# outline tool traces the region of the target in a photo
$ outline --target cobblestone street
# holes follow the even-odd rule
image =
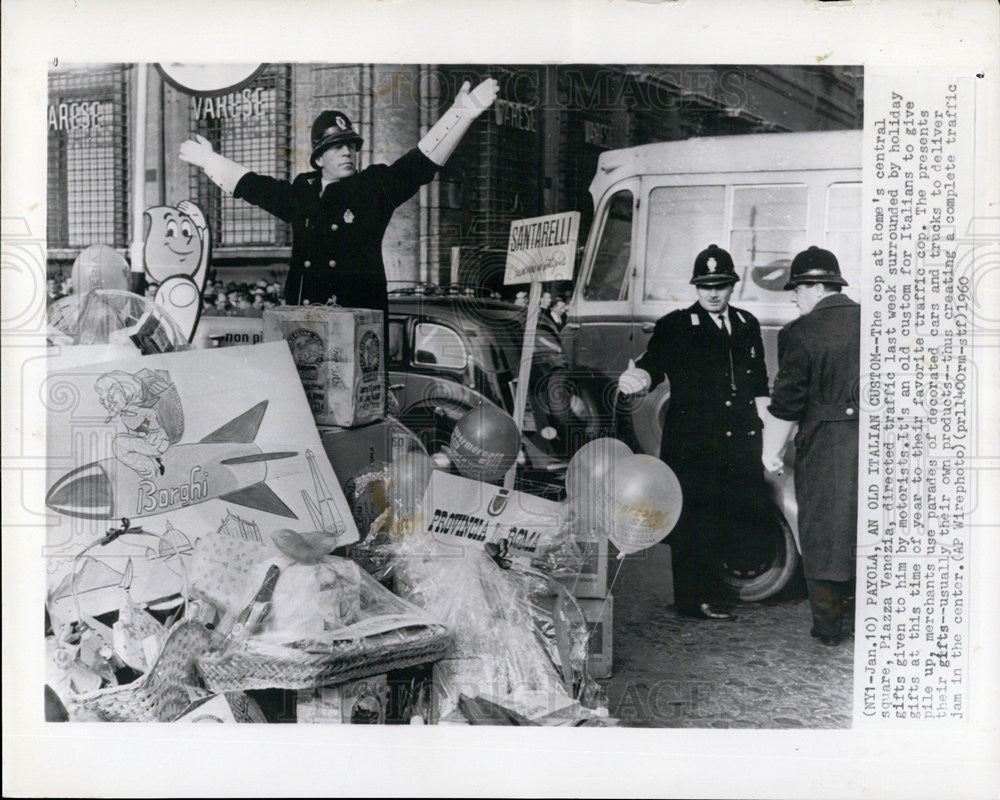
[[[607,689],[610,713],[625,726],[715,728],[843,728],[851,725],[853,638],[836,647],[825,647],[809,636],[810,610],[804,591],[787,591],[770,602],[741,604],[735,622],[695,620],[677,615],[672,607],[668,547],[657,546],[626,558],[612,590],[614,597],[613,655],[614,675],[602,684]],[[609,564],[609,582],[619,565],[613,558]]]

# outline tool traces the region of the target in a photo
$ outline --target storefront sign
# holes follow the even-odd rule
[[[62,131],[95,128],[101,127],[100,108],[100,101],[68,102],[48,104],[48,129]]]
[[[537,132],[537,108],[526,104],[497,99],[494,103],[494,117],[496,125],[524,131]]]
[[[425,492],[423,506],[426,523],[425,532],[440,541],[461,546],[467,542],[479,547],[487,543],[497,544],[504,540],[509,554],[535,556],[540,547],[555,541],[562,525],[562,508],[560,503],[517,491],[502,488],[435,470]]]
[[[163,78],[172,86],[180,91],[198,96],[211,96],[237,92],[257,77],[266,65],[261,63],[241,64],[220,63],[204,64],[180,63],[159,63],[155,66]]]
[[[580,213],[576,211],[513,221],[511,226],[504,281],[505,285],[534,282],[535,281],[572,280],[576,246],[579,231]]]
[[[584,137],[586,143],[605,148],[612,148],[612,127],[609,125],[589,120],[584,120]]]
[[[264,109],[263,90],[260,86],[255,88],[244,88],[238,92],[231,92],[225,95],[214,97],[199,96],[192,98],[196,119],[201,120],[226,118],[230,119],[241,118],[245,119],[263,114]]]

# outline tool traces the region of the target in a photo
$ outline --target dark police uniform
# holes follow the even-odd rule
[[[860,305],[840,293],[823,296],[809,313],[786,325],[778,334],[779,370],[775,380],[769,412],[779,419],[799,422],[796,437],[795,483],[803,564],[813,610],[813,633],[819,637],[840,637],[845,602],[853,593],[857,513],[858,416],[860,357]]]
[[[323,191],[320,171],[299,174],[292,183],[252,172],[245,174],[236,185],[233,195],[256,205],[292,225],[293,239],[291,263],[285,287],[285,302],[289,304],[326,303],[332,296],[343,307],[376,309],[388,314],[387,284],[382,252],[383,235],[395,209],[415,194],[420,186],[431,181],[439,167],[415,147],[391,165],[373,165],[354,175],[329,184]]]
[[[762,425],[753,398],[769,394],[760,325],[755,317],[746,311],[729,306],[726,315],[731,335],[724,332],[698,302],[686,309],[673,312],[658,320],[646,352],[635,366],[649,371],[654,387],[665,378],[669,379],[670,397],[663,429],[660,458],[676,473],[683,491],[683,512],[669,540],[672,549],[675,602],[677,610],[694,614],[702,603],[724,606],[732,601],[722,577],[721,553],[723,546],[761,539],[758,531],[765,523],[769,500],[761,462]]]

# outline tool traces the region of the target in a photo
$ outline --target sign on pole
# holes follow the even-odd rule
[[[542,282],[572,279],[579,228],[580,214],[576,210],[557,214],[514,221],[511,225],[504,280],[504,285],[530,284],[526,323],[514,408],[514,419],[519,431],[523,429],[523,422],[532,363]],[[509,489],[513,487],[516,462],[505,477],[504,486]]]
[[[575,211],[512,221],[507,254],[504,284],[509,285],[524,283],[568,280],[572,279],[576,245],[579,229],[580,213]]]

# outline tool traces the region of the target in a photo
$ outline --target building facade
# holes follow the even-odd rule
[[[477,284],[500,290],[510,220],[567,210],[582,212],[581,246],[593,212],[588,190],[601,151],[659,141],[741,133],[846,129],[862,127],[862,71],[861,67],[605,65],[479,65],[267,64],[248,85],[214,96],[194,96],[172,86],[155,68],[146,70],[146,119],[135,120],[138,68],[132,64],[60,66],[50,72],[48,119],[48,259],[50,275],[67,272],[79,251],[89,245],[109,245],[129,257],[137,127],[145,132],[143,208],[193,199],[207,212],[213,232],[212,266],[221,277],[282,277],[291,251],[288,226],[260,210],[221,194],[199,171],[176,158],[180,143],[196,133],[208,138],[220,153],[258,172],[289,179],[308,168],[310,126],[319,111],[333,108],[347,113],[363,137],[362,164],[391,162],[416,144],[454,97],[463,81],[495,77],[502,87],[496,105],[478,119],[438,178],[397,211],[384,239],[384,256],[391,287],[423,282]]]

